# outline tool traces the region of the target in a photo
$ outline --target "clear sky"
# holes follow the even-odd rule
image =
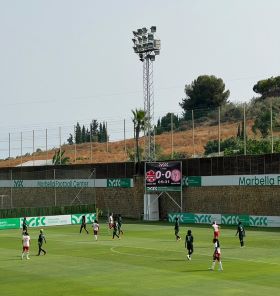
[[[157,25],[157,37],[161,39],[162,49],[154,65],[155,109],[155,119],[169,112],[182,113],[179,103],[184,96],[184,86],[203,74],[212,75],[222,78],[231,93],[229,101],[238,102],[248,101],[255,95],[251,88],[258,80],[280,75],[280,49],[279,26],[280,0],[130,0],[47,0],[0,0],[0,81],[1,121],[0,142],[6,142],[8,133],[41,129],[63,127],[64,131],[78,122],[88,125],[91,119],[108,121],[108,129],[112,139],[122,139],[122,119],[131,123],[131,109],[143,107],[142,76],[142,64],[134,53],[132,47],[132,30]]]

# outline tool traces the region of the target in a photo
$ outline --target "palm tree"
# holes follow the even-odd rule
[[[138,167],[139,169],[140,159],[139,138],[140,132],[144,130],[146,121],[146,112],[142,109],[137,109],[137,108],[134,110],[132,110],[133,116],[132,121],[133,119],[134,129],[134,133],[136,144],[136,154]],[[138,170],[135,171],[138,173]]]
[[[64,155],[65,151],[61,151],[61,152],[60,154],[60,150],[57,150],[54,155],[52,160],[52,164],[55,165],[64,165],[69,163],[70,158],[65,156]]]

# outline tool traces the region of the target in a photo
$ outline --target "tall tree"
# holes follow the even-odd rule
[[[190,84],[185,86],[186,99],[185,97],[180,104],[186,114],[187,110],[199,109],[203,109],[214,108],[222,105],[226,103],[230,93],[229,89],[225,91],[225,85],[222,79],[216,77],[212,75],[211,76],[207,75],[200,76]]]
[[[93,142],[97,142],[98,140],[98,124],[97,120],[92,120],[92,122],[90,124],[90,133],[92,141]]]
[[[68,137],[67,141],[69,145],[73,145],[73,136],[70,132],[69,139]]]
[[[271,127],[271,114],[270,110],[266,109],[268,110],[263,110],[263,112],[256,118],[252,127],[252,130],[256,135],[257,131],[258,130],[259,130],[263,138],[267,137],[269,134]],[[274,127],[274,122],[275,114],[273,114],[273,120],[272,122]]]
[[[82,143],[82,133],[80,123],[79,125],[78,121],[75,129],[75,143],[78,144]]]
[[[139,141],[140,132],[144,130],[146,121],[146,114],[144,110],[135,108],[137,109],[133,110],[132,111],[133,116],[132,120],[134,125],[134,129],[136,145],[136,153],[138,168],[139,169],[140,160]],[[137,172],[138,174],[138,169]]]
[[[171,131],[171,121],[174,121],[173,122],[173,129],[175,129],[179,127],[179,122],[180,120],[178,116],[171,113],[168,113],[160,119],[158,120],[156,128],[156,132],[157,134],[161,134],[162,132],[166,132]],[[171,117],[173,117],[172,120],[171,119]]]
[[[81,137],[81,143],[85,143],[86,141],[86,129],[84,125],[82,126]]]
[[[280,95],[280,76],[276,76],[278,77],[273,77],[263,80],[258,81],[253,87],[253,91],[261,95],[261,98],[264,99],[268,97],[279,97]]]

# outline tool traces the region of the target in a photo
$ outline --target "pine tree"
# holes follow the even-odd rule
[[[81,142],[84,143],[86,142],[86,130],[84,124],[82,127],[81,138]]]
[[[75,143],[78,144],[82,143],[82,133],[81,128],[79,123],[77,121],[77,124],[75,128]]]
[[[69,145],[73,145],[73,136],[74,135],[70,134],[68,139],[67,140],[67,141]]]

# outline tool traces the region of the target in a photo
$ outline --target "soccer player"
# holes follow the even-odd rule
[[[212,265],[210,269],[212,271],[214,271],[215,266],[216,262],[216,260],[219,264],[219,271],[222,271],[223,270],[221,258],[221,253],[220,244],[218,239],[214,238],[213,241],[214,245],[214,249],[213,260]]]
[[[175,233],[176,241],[180,241],[181,239],[181,237],[179,235],[179,219],[177,216],[175,219],[175,223],[174,227]]]
[[[113,226],[113,235],[112,239],[114,239],[116,235],[120,240],[120,238],[118,234],[118,222],[116,221],[114,222],[112,228]]]
[[[216,222],[215,220],[212,224],[212,226],[214,230],[214,239],[218,239],[219,237],[220,231],[220,227]]]
[[[113,227],[114,221],[113,217],[113,213],[110,213],[108,221],[108,225],[109,229],[112,229]]]
[[[28,260],[30,259],[29,254],[29,249],[31,240],[29,235],[26,230],[23,234],[22,239],[22,243],[23,249],[21,257],[22,260],[24,258],[24,254]]]
[[[244,243],[245,231],[244,227],[241,222],[242,221],[239,221],[236,234],[235,237],[238,233],[241,247],[244,247]]]
[[[80,235],[83,228],[87,233],[88,234],[89,234],[88,230],[86,228],[86,217],[85,215],[82,216],[82,220],[80,228]]]
[[[94,220],[93,224],[92,224],[94,235],[96,241],[98,238],[99,224],[97,220]]]
[[[26,217],[24,217],[22,223],[22,233],[25,234],[23,233],[27,232],[27,226],[28,226]]]
[[[122,218],[120,214],[117,216],[118,229],[118,233],[119,235],[122,234],[123,236],[123,232],[121,228],[122,226]]]
[[[46,255],[46,251],[43,249],[42,248],[43,243],[45,242],[46,245],[46,240],[45,236],[43,232],[43,229],[40,229],[40,231],[38,239],[38,252],[37,256],[40,256],[41,252],[41,250],[44,254],[45,255]]]
[[[191,230],[188,230],[187,233],[185,240],[185,247],[188,251],[187,259],[190,260],[191,260],[191,255],[193,252],[193,242],[194,240]]]

